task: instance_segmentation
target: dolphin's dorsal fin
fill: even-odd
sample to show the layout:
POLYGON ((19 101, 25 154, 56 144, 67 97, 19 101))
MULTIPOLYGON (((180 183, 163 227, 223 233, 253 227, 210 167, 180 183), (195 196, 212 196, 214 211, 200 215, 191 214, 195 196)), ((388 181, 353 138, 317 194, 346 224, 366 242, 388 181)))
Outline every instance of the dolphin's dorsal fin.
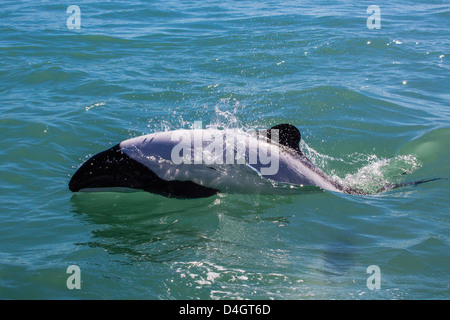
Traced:
POLYGON ((290 124, 280 124, 275 126, 274 126, 268 130, 267 135, 270 140, 271 136, 271 131, 275 129, 278 130, 279 136, 279 144, 288 147, 301 153, 301 151, 299 147, 299 145, 301 138, 301 134, 299 130, 294 126, 290 124))

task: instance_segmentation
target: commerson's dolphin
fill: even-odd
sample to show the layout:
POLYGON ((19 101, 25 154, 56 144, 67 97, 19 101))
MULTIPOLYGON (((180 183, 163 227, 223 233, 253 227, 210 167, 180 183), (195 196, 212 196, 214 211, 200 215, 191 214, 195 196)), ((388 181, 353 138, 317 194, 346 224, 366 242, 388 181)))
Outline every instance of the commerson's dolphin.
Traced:
MULTIPOLYGON (((98 153, 85 162, 75 173, 68 184, 72 192, 112 190, 110 188, 129 188, 143 190, 168 197, 181 198, 196 198, 212 196, 220 192, 237 193, 288 193, 303 188, 321 189, 352 194, 365 194, 364 192, 338 183, 313 164, 300 150, 299 145, 301 138, 300 132, 295 126, 288 124, 280 124, 268 130, 250 133, 235 129, 228 130, 208 129, 180 130, 150 134, 126 140, 105 151, 98 153)), ((380 191, 392 189, 401 185, 390 185, 380 191)))

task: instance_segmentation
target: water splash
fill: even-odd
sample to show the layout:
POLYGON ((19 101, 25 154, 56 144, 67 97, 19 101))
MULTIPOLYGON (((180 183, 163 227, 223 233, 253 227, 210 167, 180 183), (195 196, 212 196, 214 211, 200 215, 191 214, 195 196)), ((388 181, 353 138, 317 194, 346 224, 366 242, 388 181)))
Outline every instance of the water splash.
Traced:
POLYGON ((381 188, 388 184, 396 183, 401 181, 404 175, 410 174, 420 168, 422 164, 414 155, 397 155, 390 158, 380 158, 376 155, 356 152, 344 155, 340 158, 330 156, 316 151, 302 140, 301 143, 301 148, 307 157, 317 166, 329 174, 332 179, 345 186, 363 191, 370 194, 375 193, 381 188), (358 168, 356 172, 350 173, 336 173, 336 168, 343 166, 354 168, 358 168))
POLYGON ((235 98, 222 98, 219 103, 215 105, 214 109, 214 113, 210 124, 205 127, 215 129, 244 129, 244 126, 239 119, 240 110, 245 107, 235 98))
POLYGON ((349 173, 343 178, 333 175, 332 177, 344 185, 357 189, 362 190, 367 193, 376 193, 378 190, 386 185, 399 182, 404 175, 412 173, 422 166, 418 159, 411 155, 398 155, 391 158, 379 158, 375 155, 370 155, 368 158, 368 163, 358 169, 356 173, 349 173))
POLYGON ((97 102, 99 103, 95 103, 85 107, 85 111, 89 111, 91 109, 96 107, 105 105, 105 102, 97 102))
POLYGON ((311 147, 303 140, 301 140, 300 144, 300 148, 305 155, 317 166, 323 169, 327 167, 330 163, 336 162, 340 162, 348 164, 353 164, 353 162, 350 162, 340 158, 336 158, 328 155, 322 154, 317 151, 311 147))

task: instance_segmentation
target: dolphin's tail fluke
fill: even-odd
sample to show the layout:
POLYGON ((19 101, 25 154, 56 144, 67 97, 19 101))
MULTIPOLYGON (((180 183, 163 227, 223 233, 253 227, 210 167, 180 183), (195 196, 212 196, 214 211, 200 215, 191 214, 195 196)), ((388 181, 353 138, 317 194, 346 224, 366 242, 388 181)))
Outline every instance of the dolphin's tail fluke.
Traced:
POLYGON ((387 191, 398 188, 408 186, 415 186, 420 184, 434 181, 439 180, 447 180, 444 178, 429 178, 431 179, 426 179, 414 181, 409 182, 397 183, 388 184, 379 189, 378 189, 376 193, 386 192, 387 191))

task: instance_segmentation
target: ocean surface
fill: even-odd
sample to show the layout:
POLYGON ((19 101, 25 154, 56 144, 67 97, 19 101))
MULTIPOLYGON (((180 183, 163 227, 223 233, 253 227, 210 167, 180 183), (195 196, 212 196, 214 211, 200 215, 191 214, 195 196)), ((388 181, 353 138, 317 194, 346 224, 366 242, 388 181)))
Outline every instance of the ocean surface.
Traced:
POLYGON ((0 12, 0 299, 450 299, 450 252, 449 179, 450 135, 450 6, 448 1, 311 1, 92 1, 1 1, 0 12), (385 184, 433 178, 444 179, 365 196, 323 191, 289 195, 262 195, 224 194, 196 200, 171 199, 143 192, 72 193, 67 186, 72 175, 87 158, 126 139, 149 133, 193 127, 195 121, 202 121, 202 127, 264 129, 280 123, 291 123, 302 131, 302 150, 324 172, 345 184, 373 192, 385 184), (379 5, 379 13, 367 10, 370 5, 379 5), (66 10, 74 4, 80 11, 66 10), (80 272, 71 271, 74 264, 80 272))

